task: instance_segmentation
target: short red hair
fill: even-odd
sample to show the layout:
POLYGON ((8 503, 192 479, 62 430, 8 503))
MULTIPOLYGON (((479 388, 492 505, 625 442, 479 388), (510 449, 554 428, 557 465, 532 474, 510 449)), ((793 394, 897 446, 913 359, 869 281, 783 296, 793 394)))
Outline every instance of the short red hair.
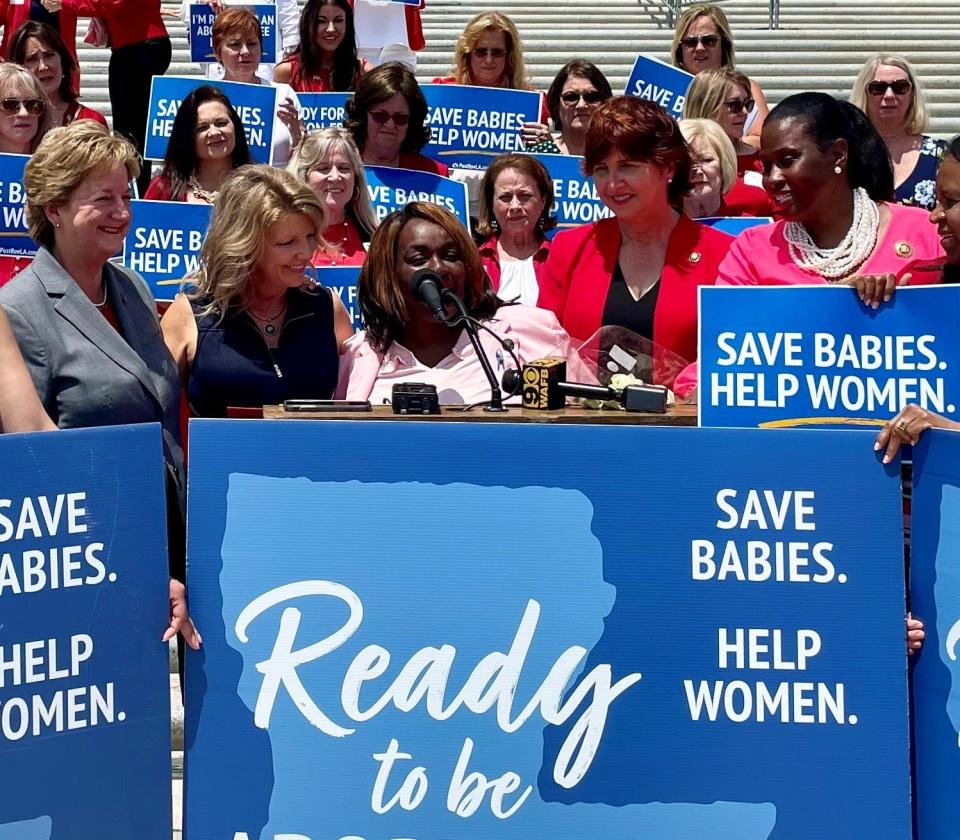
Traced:
POLYGON ((689 150, 676 121, 658 104, 631 96, 618 96, 601 103, 592 114, 585 140, 584 167, 586 174, 592 175, 595 168, 615 150, 628 159, 654 164, 662 170, 673 165, 676 171, 668 189, 668 197, 672 204, 679 204, 688 190, 691 161, 689 150))

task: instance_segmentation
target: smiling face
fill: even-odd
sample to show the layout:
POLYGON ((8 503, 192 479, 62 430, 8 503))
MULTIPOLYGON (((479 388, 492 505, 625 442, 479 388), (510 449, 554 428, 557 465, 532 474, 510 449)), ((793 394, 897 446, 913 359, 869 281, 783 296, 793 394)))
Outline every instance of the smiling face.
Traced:
POLYGON ((466 271, 462 252, 456 240, 442 226, 423 219, 413 219, 403 227, 397 242, 397 278, 410 320, 433 322, 434 318, 425 304, 414 297, 410 289, 410 281, 415 271, 427 267, 439 276, 444 287, 464 298, 466 271))
POLYGON ((930 215, 930 222, 936 225, 938 233, 949 263, 960 266, 960 162, 946 154, 939 168, 936 181, 936 193, 937 203, 930 215))
POLYGON ((622 223, 642 219, 653 210, 661 208, 668 203, 667 188, 674 174, 674 166, 662 169, 653 163, 628 159, 618 150, 614 149, 608 156, 594 167, 592 177, 600 199, 622 223))
POLYGON ((46 214, 55 227, 55 250, 73 254, 84 253, 105 261, 120 251, 131 220, 130 206, 131 194, 127 172, 124 166, 112 167, 105 165, 95 170, 75 188, 65 205, 45 207, 46 214))
POLYGON ((592 82, 585 78, 570 75, 564 84, 560 94, 559 111, 561 130, 572 130, 576 132, 585 132, 588 128, 591 116, 593 112, 599 104, 599 94, 592 82), (589 102, 584 97, 588 97, 595 101, 589 102))
POLYGON ((761 158, 764 170, 763 185, 773 202, 777 213, 786 219, 802 223, 830 213, 837 193, 834 186, 849 189, 845 175, 838 175, 833 168, 838 165, 844 170, 846 163, 846 142, 838 139, 826 150, 820 149, 811 135, 809 121, 794 117, 780 119, 764 123, 761 142, 761 158))
POLYGON ((349 158, 342 147, 333 146, 324 158, 308 173, 307 180, 311 187, 334 218, 342 217, 344 209, 354 195, 356 176, 349 158))
POLYGON ((878 130, 897 130, 903 127, 913 100, 914 92, 912 88, 901 94, 896 94, 891 86, 903 87, 910 84, 908 74, 899 67, 880 64, 875 70, 872 82, 880 83, 874 87, 883 87, 883 92, 879 94, 871 93, 868 86, 866 97, 866 110, 871 121, 878 130))
POLYGON ((318 11, 315 35, 317 43, 324 52, 333 53, 342 44, 346 31, 346 15, 343 9, 332 3, 322 5, 318 11))
POLYGON ((277 297, 289 289, 297 288, 305 282, 307 269, 317 246, 317 232, 312 218, 300 213, 290 213, 270 225, 265 232, 262 252, 254 268, 253 281, 256 285, 258 295, 265 297, 277 297))
POLYGON ((197 110, 197 123, 195 133, 195 149, 198 162, 222 160, 233 154, 236 140, 235 129, 226 106, 217 100, 201 103, 197 110))
POLYGON ((503 234, 532 234, 536 231, 537 225, 545 206, 545 199, 533 177, 517 169, 508 168, 501 171, 494 182, 493 193, 493 214, 503 234))
POLYGON ((63 79, 63 70, 60 55, 49 45, 45 44, 35 37, 27 38, 23 66, 36 76, 44 90, 51 99, 55 101, 59 99, 59 88, 63 79))
POLYGON ((253 82, 261 57, 261 46, 258 38, 250 35, 245 36, 239 32, 232 32, 227 34, 217 53, 217 59, 222 63, 224 70, 224 80, 231 81, 253 82))
POLYGON ((474 47, 469 54, 469 66, 471 79, 474 85, 492 87, 502 86, 506 65, 507 45, 505 32, 501 30, 485 30, 479 37, 474 47))
POLYGON ((749 112, 746 108, 751 93, 733 82, 729 82, 727 86, 724 97, 715 119, 727 135, 735 143, 743 137, 744 128, 749 112))
POLYGON ((681 43, 681 59, 683 67, 686 71, 695 75, 703 70, 712 69, 719 69, 722 65, 722 41, 720 32, 715 23, 708 15, 701 15, 693 20, 684 34, 681 43))

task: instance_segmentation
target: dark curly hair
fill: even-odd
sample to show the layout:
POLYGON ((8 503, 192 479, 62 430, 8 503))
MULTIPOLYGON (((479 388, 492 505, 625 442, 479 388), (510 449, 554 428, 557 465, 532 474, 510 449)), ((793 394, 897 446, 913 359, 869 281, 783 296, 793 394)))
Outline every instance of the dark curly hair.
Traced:
POLYGON ((426 123, 428 106, 414 75, 406 66, 398 62, 388 62, 377 67, 362 77, 353 96, 346 103, 346 117, 342 125, 349 130, 359 149, 363 152, 367 136, 367 118, 369 110, 400 93, 406 100, 410 111, 409 125, 399 151, 407 153, 418 153, 431 139, 431 129, 426 123))

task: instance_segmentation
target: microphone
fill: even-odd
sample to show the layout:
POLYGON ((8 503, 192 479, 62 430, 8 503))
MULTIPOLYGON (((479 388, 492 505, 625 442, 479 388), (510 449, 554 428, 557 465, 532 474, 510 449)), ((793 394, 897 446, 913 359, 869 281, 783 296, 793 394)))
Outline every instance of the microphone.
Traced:
POLYGON ((410 290, 414 297, 427 304, 434 316, 443 323, 448 324, 451 320, 447 314, 442 300, 443 294, 446 290, 440 278, 437 273, 428 268, 421 268, 414 272, 410 279, 410 290))
POLYGON ((522 373, 515 370, 504 371, 501 382, 505 391, 512 394, 521 386, 524 409, 545 410, 556 410, 564 407, 567 396, 606 401, 616 401, 628 411, 665 413, 668 393, 662 386, 630 385, 621 390, 605 386, 565 381, 566 371, 566 360, 555 358, 542 358, 524 365, 522 373))

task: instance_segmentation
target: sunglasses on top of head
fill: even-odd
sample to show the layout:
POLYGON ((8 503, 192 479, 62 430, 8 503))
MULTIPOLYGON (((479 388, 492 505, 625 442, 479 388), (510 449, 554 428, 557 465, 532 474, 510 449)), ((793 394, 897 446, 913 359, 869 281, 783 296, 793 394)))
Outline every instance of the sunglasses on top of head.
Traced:
POLYGON ((44 112, 45 107, 42 100, 36 99, 2 98, 0 101, 0 112, 7 115, 14 115, 20 112, 21 106, 29 115, 38 116, 44 112))
POLYGON ((560 98, 566 105, 573 105, 578 104, 581 98, 588 104, 595 104, 601 101, 601 95, 599 91, 593 90, 579 92, 569 91, 560 94, 560 98))
POLYGON ((707 34, 709 35, 683 37, 680 42, 683 47, 689 49, 695 49, 700 45, 708 49, 716 47, 720 42, 720 36, 716 34, 707 34))
POLYGON ((868 83, 867 88, 868 93, 873 96, 884 96, 888 88, 896 95, 901 96, 910 92, 912 85, 908 79, 899 79, 891 82, 875 80, 868 83))

